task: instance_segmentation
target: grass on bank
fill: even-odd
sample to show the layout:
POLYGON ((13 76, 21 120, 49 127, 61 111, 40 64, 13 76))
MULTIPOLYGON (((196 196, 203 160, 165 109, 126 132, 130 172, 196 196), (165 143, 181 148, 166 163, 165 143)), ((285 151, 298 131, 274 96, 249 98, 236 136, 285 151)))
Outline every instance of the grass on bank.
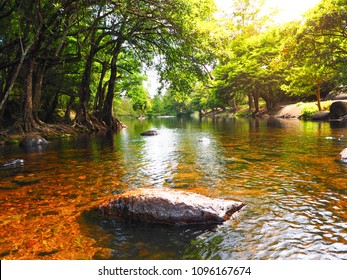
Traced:
MULTIPOLYGON (((315 102, 309 102, 307 103, 301 102, 297 103, 296 106, 301 107, 301 110, 302 118, 306 120, 309 119, 315 114, 319 111, 318 108, 317 103, 315 102)), ((322 102, 321 103, 322 111, 329 111, 332 101, 324 101, 322 102)))

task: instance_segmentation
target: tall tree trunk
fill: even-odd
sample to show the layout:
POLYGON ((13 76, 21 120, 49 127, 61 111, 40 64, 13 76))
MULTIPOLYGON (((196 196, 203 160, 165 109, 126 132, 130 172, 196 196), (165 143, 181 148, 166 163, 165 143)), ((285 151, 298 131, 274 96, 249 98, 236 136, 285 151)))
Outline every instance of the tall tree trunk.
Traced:
POLYGON ((104 104, 102 112, 102 121, 111 129, 116 129, 118 128, 113 126, 115 126, 114 121, 114 113, 113 106, 114 96, 115 86, 117 75, 117 54, 115 54, 112 59, 111 64, 111 69, 110 78, 108 82, 108 90, 106 95, 104 104))
POLYGON ((317 86, 317 90, 316 94, 317 98, 317 104, 319 111, 322 111, 321 102, 321 84, 319 81, 316 86, 317 86))
POLYGON ((34 65, 34 61, 32 58, 28 60, 27 65, 27 72, 25 82, 25 90, 23 98, 23 116, 22 114, 23 127, 25 132, 29 132, 33 130, 36 127, 33 115, 33 75, 34 65))
POLYGON ((109 129, 117 131, 121 129, 122 127, 122 123, 118 120, 115 118, 114 113, 113 104, 115 93, 114 95, 115 90, 115 86, 117 77, 117 58, 120 51, 120 48, 118 48, 118 52, 115 52, 115 54, 112 59, 111 64, 111 71, 110 78, 108 82, 108 88, 104 103, 104 105, 102 111, 102 121, 106 124, 109 129))
POLYGON ((86 124, 87 123, 88 115, 88 105, 90 98, 91 94, 90 87, 91 78, 92 66, 93 58, 94 56, 91 51, 87 58, 83 75, 81 83, 80 92, 79 105, 77 111, 76 119, 78 123, 82 124, 86 124))
POLYGON ((253 90, 252 94, 254 102, 255 110, 254 114, 258 113, 259 111, 259 95, 257 91, 255 90, 253 90))
POLYGON ((19 62, 9 79, 9 80, 6 85, 5 91, 3 95, 3 99, 1 100, 0 107, 0 115, 1 117, 4 111, 5 105, 9 96, 9 95, 12 90, 20 71, 22 68, 25 58, 32 46, 32 44, 29 44, 25 50, 23 50, 23 51, 19 62))
POLYGON ((46 67, 46 63, 42 63, 44 64, 38 64, 34 73, 33 86, 33 115, 35 119, 35 120, 39 122, 39 116, 38 116, 40 108, 41 103, 42 89, 45 67, 46 67))
POLYGON ((90 99, 91 93, 90 85, 91 81, 92 67, 94 58, 98 51, 99 46, 102 38, 102 36, 96 37, 98 28, 98 24, 101 19, 100 15, 102 11, 102 7, 100 7, 93 23, 91 27, 90 40, 89 45, 90 43, 90 48, 89 53, 86 59, 86 62, 81 82, 80 92, 79 105, 76 113, 76 117, 75 121, 80 124, 85 125, 89 128, 94 129, 89 117, 89 112, 88 107, 90 99))
MULTIPOLYGON (((105 99, 101 117, 102 117, 102 121, 106 124, 109 129, 114 130, 120 130, 122 127, 122 123, 115 118, 114 113, 113 106, 115 87, 117 76, 117 67, 118 55, 120 54, 123 42, 124 42, 122 37, 123 36, 119 35, 117 42, 113 51, 113 56, 111 62, 111 69, 110 78, 108 82, 108 88, 107 93, 105 99)), ((121 30, 125 27, 122 25, 121 30)), ((122 34, 122 31, 119 33, 122 34)))
POLYGON ((251 111, 253 107, 253 98, 251 93, 248 93, 248 100, 249 110, 251 111))
POLYGON ((108 61, 104 61, 102 64, 102 69, 100 77, 94 104, 94 112, 98 115, 101 113, 103 101, 104 101, 105 90, 106 88, 103 84, 104 79, 107 71, 108 65, 108 61))

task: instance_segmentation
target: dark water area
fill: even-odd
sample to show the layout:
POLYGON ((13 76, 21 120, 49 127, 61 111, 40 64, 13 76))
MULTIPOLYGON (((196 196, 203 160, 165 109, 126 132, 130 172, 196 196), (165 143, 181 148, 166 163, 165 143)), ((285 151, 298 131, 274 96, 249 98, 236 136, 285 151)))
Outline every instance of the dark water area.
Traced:
POLYGON ((262 120, 231 119, 227 120, 193 120, 170 118, 141 121, 125 121, 129 128, 115 134, 82 135, 61 139, 52 139, 46 149, 27 152, 16 146, 0 146, 0 162, 13 158, 22 158, 25 162, 23 166, 0 169, 0 259, 347 259, 347 166, 339 162, 339 154, 347 145, 347 126, 341 125, 276 119, 262 120), (91 209, 112 195, 131 189, 148 187, 182 189, 217 198, 231 199, 244 202, 248 205, 235 217, 222 225, 214 226, 175 227, 120 220, 112 220, 96 216, 91 209), (159 134, 153 137, 142 137, 139 133, 154 128, 159 134))

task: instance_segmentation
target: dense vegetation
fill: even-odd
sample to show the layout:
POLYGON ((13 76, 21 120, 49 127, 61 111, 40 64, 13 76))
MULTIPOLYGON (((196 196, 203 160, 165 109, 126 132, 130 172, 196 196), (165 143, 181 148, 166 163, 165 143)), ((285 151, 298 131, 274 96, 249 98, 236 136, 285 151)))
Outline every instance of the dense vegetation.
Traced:
POLYGON ((253 115, 258 113, 260 109, 260 102, 265 103, 267 110, 271 110, 280 103, 296 100, 302 101, 315 98, 317 102, 317 109, 321 110, 321 95, 326 94, 334 87, 346 83, 346 64, 347 6, 346 1, 334 0, 322 1, 318 6, 307 13, 302 21, 292 22, 281 25, 273 25, 270 17, 264 16, 260 13, 263 2, 262 0, 254 1, 243 0, 234 2, 234 12, 221 22, 230 39, 218 54, 218 64, 212 71, 213 79, 204 84, 196 84, 188 102, 193 110, 207 111, 216 108, 230 108, 236 111, 241 103, 247 103, 253 115))
POLYGON ((240 104, 247 102, 254 115, 260 110, 260 103, 264 101, 268 110, 293 96, 304 97, 315 95, 320 109, 320 97, 335 86, 346 83, 347 27, 347 6, 345 0, 325 0, 306 15, 305 20, 278 25, 272 24, 270 16, 265 16, 260 13, 264 1, 234 0, 232 11, 228 14, 216 13, 216 8, 213 0, 63 0, 52 1, 40 0, 3 0, 0 4, 0 127, 18 131, 47 131, 49 123, 63 123, 90 130, 119 129, 121 125, 114 112, 139 116, 147 114, 168 114, 229 108, 236 110, 240 104), (160 78, 162 92, 152 98, 144 85, 149 69, 155 69, 160 78))
POLYGON ((152 65, 160 74, 163 81, 170 81, 172 86, 181 82, 175 76, 176 72, 199 76, 204 75, 201 66, 207 64, 211 58, 205 46, 206 35, 197 27, 210 20, 214 11, 213 0, 174 0, 170 1, 152 0, 119 0, 115 1, 105 0, 70 0, 66 1, 26 0, 3 0, 0 5, 0 115, 2 125, 14 124, 15 128, 27 132, 47 129, 47 122, 62 121, 92 130, 98 130, 106 128, 118 129, 120 125, 114 115, 114 100, 124 94, 131 98, 134 108, 142 111, 146 108, 149 97, 141 84, 144 78, 143 69, 152 65), (73 119, 71 112, 75 112, 73 119))

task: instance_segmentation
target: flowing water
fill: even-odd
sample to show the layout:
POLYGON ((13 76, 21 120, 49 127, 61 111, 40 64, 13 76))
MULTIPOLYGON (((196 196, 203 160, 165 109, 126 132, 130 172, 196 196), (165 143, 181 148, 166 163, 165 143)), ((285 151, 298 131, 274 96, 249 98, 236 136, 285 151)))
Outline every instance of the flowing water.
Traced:
POLYGON ((339 161, 339 154, 347 145, 347 127, 332 124, 273 119, 265 120, 193 120, 166 118, 143 121, 128 121, 128 128, 116 134, 84 135, 62 139, 52 139, 48 147, 41 150, 25 151, 14 145, 0 147, 0 162, 13 158, 22 158, 25 162, 23 166, 0 169, 0 259, 347 259, 347 166, 339 161), (129 189, 148 187, 182 189, 213 197, 244 201, 247 205, 239 214, 223 225, 213 226, 175 227, 120 220, 111 220, 96 216, 91 209, 113 195, 129 189), (155 128, 160 135, 152 137, 141 137, 140 132, 155 128))

